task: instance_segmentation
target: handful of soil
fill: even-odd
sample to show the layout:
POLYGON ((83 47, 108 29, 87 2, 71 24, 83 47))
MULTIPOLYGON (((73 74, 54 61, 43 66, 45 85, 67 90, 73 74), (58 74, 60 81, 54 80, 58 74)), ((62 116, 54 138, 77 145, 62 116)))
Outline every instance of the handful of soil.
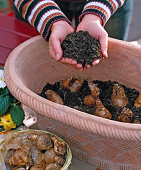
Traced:
POLYGON ((83 69, 86 65, 92 65, 92 64, 94 60, 102 58, 102 56, 100 48, 100 44, 98 40, 93 37, 86 31, 78 31, 80 32, 75 32, 68 34, 68 35, 61 45, 63 52, 63 58, 69 58, 74 59, 78 63, 83 65, 83 69))

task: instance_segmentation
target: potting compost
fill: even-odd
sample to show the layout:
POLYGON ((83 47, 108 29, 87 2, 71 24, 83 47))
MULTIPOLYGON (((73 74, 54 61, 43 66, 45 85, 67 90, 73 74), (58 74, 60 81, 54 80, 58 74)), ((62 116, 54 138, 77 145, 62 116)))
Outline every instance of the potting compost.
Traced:
POLYGON ((92 62, 97 59, 102 58, 102 56, 100 48, 100 44, 98 40, 90 35, 87 31, 78 31, 80 32, 75 32, 68 34, 68 35, 61 45, 63 52, 63 58, 69 58, 73 59, 79 63, 83 65, 84 68, 88 63, 88 65, 92 65, 92 62))
POLYGON ((141 123, 141 102, 139 93, 140 92, 135 89, 128 88, 125 86, 114 81, 105 81, 105 82, 97 80, 93 81, 89 81, 71 77, 69 78, 61 81, 54 84, 51 84, 47 83, 40 94, 40 96, 57 103, 65 105, 83 112, 108 119, 129 123, 141 123))

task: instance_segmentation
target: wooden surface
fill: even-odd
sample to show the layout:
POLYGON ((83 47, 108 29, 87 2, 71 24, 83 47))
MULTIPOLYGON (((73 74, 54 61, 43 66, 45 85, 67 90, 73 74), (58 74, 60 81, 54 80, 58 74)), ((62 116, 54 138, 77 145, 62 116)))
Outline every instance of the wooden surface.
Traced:
POLYGON ((69 168, 69 170, 81 170, 79 169, 84 170, 98 170, 98 168, 96 167, 86 163, 78 159, 73 157, 72 162, 72 163, 69 168))
POLYGON ((8 56, 14 48, 18 46, 18 45, 26 40, 31 38, 39 34, 34 28, 25 22, 23 22, 19 20, 12 17, 7 16, 0 13, 0 69, 3 66, 8 56))

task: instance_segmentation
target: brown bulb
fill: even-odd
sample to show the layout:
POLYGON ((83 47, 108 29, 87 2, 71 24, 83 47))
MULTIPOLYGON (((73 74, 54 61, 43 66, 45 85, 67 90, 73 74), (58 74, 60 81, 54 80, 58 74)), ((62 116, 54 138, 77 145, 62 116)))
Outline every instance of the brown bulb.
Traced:
POLYGON ((46 170, 58 170, 57 165, 53 163, 49 164, 48 164, 45 169, 46 170))
POLYGON ((130 123, 134 115, 132 111, 129 109, 124 107, 121 112, 122 113, 118 116, 118 120, 122 122, 129 123, 130 123))
POLYGON ((62 86, 64 89, 68 89, 69 91, 71 80, 72 80, 72 76, 71 78, 66 79, 62 81, 62 86))
POLYGON ((82 87, 84 80, 80 79, 75 79, 71 77, 72 78, 65 79, 62 83, 62 87, 66 89, 70 90, 71 93, 75 93, 79 91, 78 90, 82 87))
POLYGON ((123 107, 127 105, 128 101, 128 99, 125 94, 124 88, 118 84, 114 84, 113 88, 113 92, 111 98, 111 100, 114 106, 115 105, 117 107, 123 108, 123 107))
POLYGON ((30 170, 43 170, 45 167, 45 165, 43 164, 39 165, 35 165, 31 166, 30 170))
POLYGON ((96 101, 92 95, 88 95, 84 97, 84 101, 83 101, 86 106, 93 107, 95 106, 95 101, 96 101))
POLYGON ((140 120, 137 118, 135 118, 133 122, 133 123, 137 124, 141 124, 140 120))
POLYGON ((67 147, 65 142, 57 139, 58 138, 54 137, 52 138, 54 145, 54 149, 56 153, 60 155, 64 155, 67 151, 67 147))
POLYGON ((57 155, 53 148, 51 149, 46 151, 44 155, 45 162, 48 164, 53 163, 55 163, 55 158, 57 155))
POLYGON ((64 104, 62 99, 58 94, 51 90, 47 90, 45 93, 48 100, 49 100, 56 103, 64 105, 62 104, 64 104))
POLYGON ((111 119, 112 117, 111 113, 105 108, 100 99, 97 99, 96 102, 96 109, 94 113, 95 116, 97 116, 108 119, 111 119))
POLYGON ((141 107, 141 92, 135 101, 134 106, 135 104, 136 109, 137 108, 141 107))
POLYGON ((47 150, 53 147, 52 140, 51 141, 51 136, 49 135, 39 135, 38 139, 37 140, 37 146, 39 150, 47 150))
POLYGON ((29 156, 26 152, 21 149, 19 149, 15 151, 13 155, 12 155, 8 161, 8 164, 11 165, 20 167, 24 166, 29 163, 30 163, 31 160, 29 156))
POLYGON ((95 84, 91 81, 87 83, 89 84, 88 85, 91 91, 91 95, 95 98, 99 98, 100 89, 97 87, 97 84, 95 84))

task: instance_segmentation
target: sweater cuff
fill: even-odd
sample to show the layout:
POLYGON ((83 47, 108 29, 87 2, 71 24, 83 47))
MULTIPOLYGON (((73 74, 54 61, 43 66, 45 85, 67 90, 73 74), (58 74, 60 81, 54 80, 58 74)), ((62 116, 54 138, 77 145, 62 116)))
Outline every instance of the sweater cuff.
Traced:
POLYGON ((55 2, 50 0, 51 1, 37 0, 15 0, 14 3, 17 8, 22 15, 25 19, 26 20, 33 26, 34 26, 43 37, 46 40, 48 40, 48 37, 50 33, 50 31, 52 24, 56 22, 61 20, 66 21, 70 24, 72 23, 68 20, 68 19, 63 13, 55 2))
POLYGON ((44 20, 44 19, 40 21, 40 22, 37 28, 38 31, 42 36, 45 40, 48 40, 51 32, 51 28, 54 23, 58 21, 65 21, 69 23, 71 26, 71 22, 64 16, 59 14, 55 15, 54 13, 53 17, 52 15, 50 19, 45 18, 47 19, 44 20))
POLYGON ((114 0, 95 0, 97 1, 88 0, 79 18, 79 21, 81 21, 84 15, 88 14, 92 14, 96 15, 101 18, 102 22, 102 26, 104 26, 113 13, 121 6, 123 5, 124 1, 125 0, 120 0, 122 1, 118 0, 118 1, 116 0, 112 1, 114 0))

